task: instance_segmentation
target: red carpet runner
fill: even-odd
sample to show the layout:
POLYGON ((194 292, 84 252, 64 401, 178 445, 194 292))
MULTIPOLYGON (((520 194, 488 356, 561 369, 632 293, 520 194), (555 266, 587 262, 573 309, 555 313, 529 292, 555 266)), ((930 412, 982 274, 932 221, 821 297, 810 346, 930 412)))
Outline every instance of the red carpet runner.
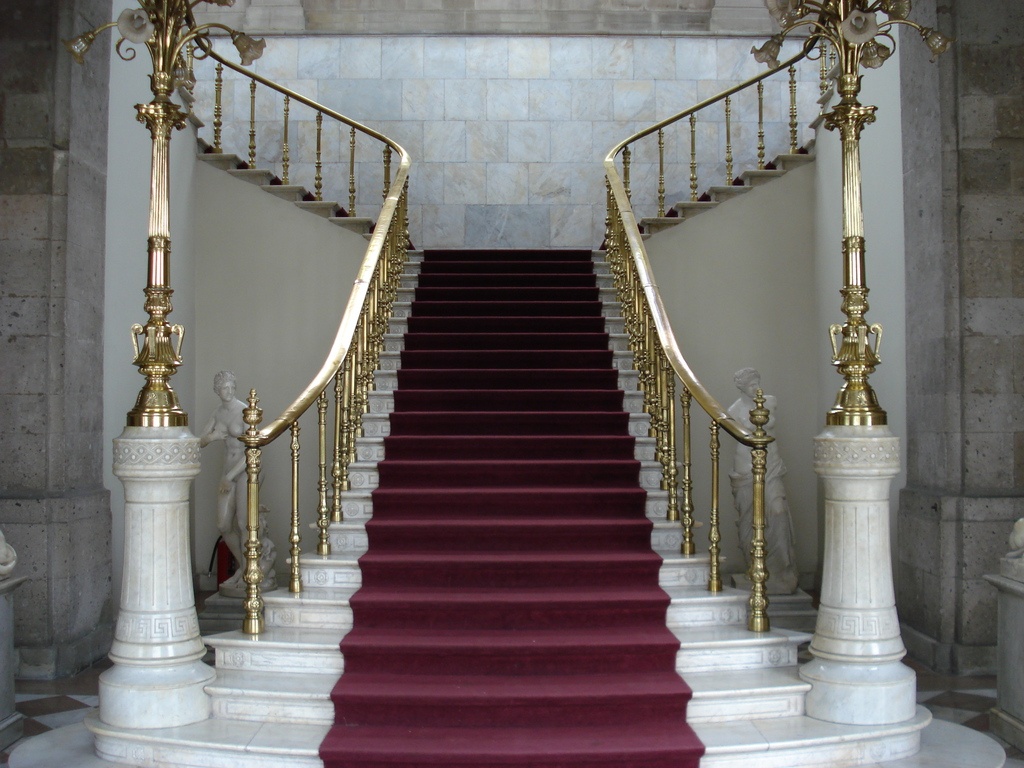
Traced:
POLYGON ((660 558, 650 550, 651 524, 645 516, 645 498, 605 330, 589 252, 429 252, 425 258, 405 341, 391 426, 368 524, 369 552, 360 559, 364 585, 353 597, 354 627, 341 643, 346 670, 332 693, 337 719, 319 751, 327 768, 411 768, 423 766, 528 766, 532 768, 692 768, 704 749, 684 719, 691 692, 674 670, 678 640, 664 627, 668 598, 658 585, 660 558))

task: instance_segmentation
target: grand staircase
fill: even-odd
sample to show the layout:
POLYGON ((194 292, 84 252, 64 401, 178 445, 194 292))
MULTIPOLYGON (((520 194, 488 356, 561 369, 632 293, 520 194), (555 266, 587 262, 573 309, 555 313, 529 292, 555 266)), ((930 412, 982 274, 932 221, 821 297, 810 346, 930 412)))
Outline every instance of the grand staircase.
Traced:
POLYGON ((691 765, 701 748, 683 736, 693 731, 705 751, 700 766, 861 766, 914 754, 927 712, 900 726, 853 727, 828 724, 803 716, 806 685, 797 674, 798 648, 809 636, 781 629, 759 634, 746 631, 746 592, 707 593, 707 555, 680 556, 678 523, 666 522, 661 476, 607 269, 597 253, 522 253, 514 279, 504 254, 412 254, 390 328, 343 506, 346 522, 331 525, 332 556, 303 555, 303 593, 279 590, 266 595, 267 629, 257 638, 236 631, 205 638, 216 650, 217 680, 209 686, 214 718, 189 727, 134 731, 90 721, 99 754, 123 763, 125 755, 140 755, 140 765, 353 766, 472 765, 584 766, 691 765), (581 286, 544 287, 521 272, 576 272, 581 286), (481 272, 501 279, 456 277, 468 256, 481 272), (455 298, 466 299, 456 313, 479 315, 465 326, 451 320, 455 298), (545 301, 552 292, 584 292, 577 301, 545 301), (550 639, 556 627, 571 639, 558 649, 550 639), (529 304, 534 315, 505 319, 529 304), (512 293, 533 297, 515 305, 512 293), (484 576, 483 562, 500 567, 484 576))

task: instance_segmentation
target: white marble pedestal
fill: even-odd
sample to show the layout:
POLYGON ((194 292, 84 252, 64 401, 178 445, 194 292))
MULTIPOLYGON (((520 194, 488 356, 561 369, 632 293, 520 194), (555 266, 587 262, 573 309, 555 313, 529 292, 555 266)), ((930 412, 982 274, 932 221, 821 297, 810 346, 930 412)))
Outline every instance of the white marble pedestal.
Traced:
POLYGON ((192 480, 199 472, 199 441, 185 428, 129 427, 114 442, 113 472, 125 486, 125 545, 121 603, 110 657, 115 666, 103 673, 99 679, 100 719, 108 725, 134 729, 175 727, 209 718, 212 706, 204 688, 215 676, 214 670, 201 662, 206 650, 200 635, 192 588, 188 532, 189 495, 192 480))
POLYGON ((877 725, 901 723, 914 717, 916 705, 916 675, 900 661, 906 653, 900 634, 892 580, 889 525, 889 486, 899 469, 899 442, 886 427, 830 427, 815 439, 815 470, 823 480, 825 500, 825 534, 822 591, 815 631, 809 650, 815 658, 801 668, 800 677, 813 685, 806 699, 806 715, 831 722, 855 725, 877 725))
POLYGON ((1020 641, 1024 626, 1024 561, 1018 558, 1002 558, 999 575, 991 575, 984 577, 998 589, 997 704, 989 713, 991 731, 1019 749, 1024 749, 1024 646, 1020 641))

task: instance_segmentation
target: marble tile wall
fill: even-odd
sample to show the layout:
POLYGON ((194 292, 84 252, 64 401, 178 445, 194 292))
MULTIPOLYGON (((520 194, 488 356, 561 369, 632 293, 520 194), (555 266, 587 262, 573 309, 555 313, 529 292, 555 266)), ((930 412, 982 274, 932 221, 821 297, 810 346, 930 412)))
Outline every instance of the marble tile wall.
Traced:
MULTIPOLYGON (((256 71, 394 138, 412 154, 414 163, 410 196, 410 224, 414 243, 430 247, 541 246, 596 246, 602 241, 605 218, 602 157, 616 143, 638 129, 684 109, 759 71, 750 53, 752 38, 564 37, 369 37, 302 36, 270 38, 256 71)), ((725 182, 724 110, 720 107, 700 119, 697 133, 700 189, 725 182)), ((249 84, 234 76, 226 81, 224 91, 224 146, 244 157, 248 153, 249 84)), ((348 202, 348 132, 328 125, 323 138, 324 198, 348 202)), ((632 172, 634 203, 639 217, 657 213, 658 156, 656 136, 635 147, 632 172)), ((279 170, 281 106, 267 89, 256 93, 258 164, 279 170)), ((361 139, 357 143, 357 215, 373 215, 379 205, 382 186, 379 146, 361 139)), ((734 99, 732 135, 736 174, 756 164, 757 120, 756 96, 734 99)), ((666 198, 668 206, 689 196, 689 127, 666 132, 666 198)), ((788 147, 789 87, 784 78, 766 84, 764 113, 768 158, 788 147)), ((312 187, 313 115, 293 108, 290 132, 293 179, 312 187)), ((801 144, 812 136, 806 125, 817 113, 818 65, 808 61, 798 72, 801 144)), ((212 68, 200 69, 197 112, 207 122, 206 137, 212 136, 212 68)))

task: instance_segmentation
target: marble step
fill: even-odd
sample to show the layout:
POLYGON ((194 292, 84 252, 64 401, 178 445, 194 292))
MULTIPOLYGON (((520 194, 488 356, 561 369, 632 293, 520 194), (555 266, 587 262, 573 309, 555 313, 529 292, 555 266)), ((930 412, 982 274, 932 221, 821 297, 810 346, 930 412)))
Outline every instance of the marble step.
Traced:
MULTIPOLYGON (((86 717, 85 725, 91 733, 96 756, 106 765, 130 765, 159 767, 198 766, 222 768, 324 768, 317 752, 330 726, 321 724, 258 722, 212 718, 191 725, 161 729, 130 729, 110 726, 100 721, 97 713, 86 717)), ((91 762, 66 762, 75 754, 66 747, 62 750, 64 759, 61 763, 36 763, 39 767, 95 765, 91 762)), ((84 755, 93 755, 93 749, 89 748, 84 755)))
MULTIPOLYGON (((377 391, 394 391, 398 385, 397 377, 398 353, 385 353, 381 353, 380 369, 374 375, 374 386, 377 391), (389 354, 393 358, 388 360, 389 354)), ((639 383, 639 373, 632 368, 632 354, 627 352, 617 352, 613 354, 617 372, 617 387, 625 392, 637 391, 639 383)))
POLYGON ((724 202, 751 191, 752 187, 739 185, 723 185, 710 187, 708 191, 713 200, 719 202, 724 202))
POLYGON ((687 723, 692 723, 730 722, 801 716, 805 714, 805 694, 812 687, 801 679, 795 666, 696 673, 687 673, 685 680, 694 692, 687 709, 687 723))
MULTIPOLYGON (((1005 749, 987 735, 955 724, 931 719, 926 709, 918 708, 914 718, 901 724, 874 726, 849 726, 832 724, 802 716, 733 722, 696 723, 695 730, 708 749, 701 761, 702 768, 838 768, 849 766, 872 768, 998 768, 1005 763, 1005 749)), ((176 728, 139 730, 107 726, 93 713, 82 723, 50 731, 22 744, 12 758, 13 768, 52 768, 57 765, 109 768, 127 763, 152 766, 216 766, 226 768, 243 765, 259 768, 323 768, 315 752, 328 726, 296 724, 287 728, 276 722, 259 723, 219 719, 176 728)))
POLYGON ((697 585, 677 585, 665 587, 671 601, 667 614, 667 624, 670 628, 677 629, 716 626, 745 626, 749 595, 744 591, 728 587, 717 593, 709 592, 705 581, 697 585))
POLYGON ((883 768, 993 768, 1002 764, 1005 754, 999 745, 982 734, 946 722, 940 729, 939 742, 922 751, 922 730, 929 726, 931 714, 919 706, 913 719, 896 725, 858 726, 830 723, 805 716, 774 718, 745 722, 720 722, 694 723, 694 730, 707 749, 700 762, 702 768, 836 768, 843 766, 867 766, 883 768), (967 750, 956 744, 961 739, 971 745, 967 750))
MULTIPOLYGON (((368 393, 368 409, 370 414, 391 414, 394 410, 394 399, 393 390, 373 390, 368 393)), ((622 409, 628 413, 639 414, 643 412, 643 392, 633 390, 624 392, 622 409)))
POLYGON ((294 203, 302 201, 308 191, 303 185, 268 184, 260 185, 263 190, 283 200, 294 203))
POLYGON ((343 670, 343 661, 339 647, 341 635, 336 629, 323 629, 303 627, 267 627, 259 636, 248 635, 239 630, 205 637, 204 642, 214 648, 217 670, 230 669, 261 672, 275 672, 283 674, 320 672, 340 674, 343 670))
MULTIPOLYGON (((388 333, 400 336, 408 331, 408 318, 410 310, 410 305, 407 301, 401 306, 396 302, 393 315, 389 322, 388 333)), ((604 313, 605 329, 609 334, 624 334, 624 318, 613 311, 622 309, 616 304, 610 311, 607 306, 604 313)))
MULTIPOLYGON (((357 461, 364 462, 374 462, 382 460, 385 456, 384 437, 372 437, 364 436, 356 439, 356 453, 357 461)), ((636 436, 634 446, 634 458, 640 461, 654 461, 656 452, 656 440, 648 436, 636 436)), ((375 400, 385 400, 390 393, 370 392, 371 413, 379 413, 383 412, 374 409, 373 404, 375 400)))
MULTIPOLYGON (((381 352, 377 371, 375 375, 375 381, 381 374, 399 371, 401 367, 401 351, 386 351, 381 352)), ((612 365, 618 372, 629 371, 633 369, 633 353, 627 349, 612 351, 612 365)))
MULTIPOLYGON (((353 491, 345 492, 342 499, 342 509, 343 519, 348 522, 364 522, 372 517, 372 500, 370 491, 365 489, 359 492, 353 491)), ((666 491, 651 490, 647 492, 646 509, 646 514, 648 518, 657 523, 665 520, 668 503, 668 495, 666 491)), ((326 582, 319 586, 329 586, 326 582)))
POLYGON ((361 586, 361 572, 356 559, 351 557, 341 558, 334 555, 324 556, 308 552, 302 554, 300 561, 303 589, 346 589, 361 586))
POLYGON ((815 157, 813 153, 786 153, 776 156, 772 162, 779 169, 789 171, 807 164, 813 161, 815 157))
POLYGON ((334 720, 334 706, 329 696, 340 675, 319 672, 282 674, 274 672, 258 672, 251 670, 224 669, 218 671, 216 679, 205 688, 211 698, 212 716, 216 719, 243 721, 288 723, 290 728, 295 723, 331 725, 334 720))
MULTIPOLYGON (((384 352, 398 353, 404 350, 405 346, 404 342, 405 332, 401 333, 389 333, 384 334, 384 352)), ((609 334, 609 349, 618 352, 625 352, 630 351, 629 344, 629 339, 627 335, 623 333, 618 333, 614 334, 609 334)))
POLYGON ((791 666, 797 664, 798 646, 802 643, 810 640, 810 635, 783 629, 774 629, 764 633, 754 633, 739 625, 727 625, 693 628, 672 627, 673 631, 680 640, 681 646, 677 656, 677 669, 684 677, 690 673, 791 666))
MULTIPOLYGON (((361 462, 357 461, 350 464, 348 468, 349 482, 352 491, 356 492, 371 491, 379 487, 379 472, 376 462, 361 462)), ((650 491, 660 490, 663 472, 662 466, 659 462, 651 461, 642 461, 639 473, 640 487, 650 491)))
MULTIPOLYGON (((366 413, 362 419, 363 437, 379 438, 390 435, 390 420, 387 413, 366 413)), ((645 438, 650 437, 650 415, 643 413, 629 413, 628 428, 629 435, 638 438, 645 438)), ((385 372, 377 382, 378 386, 377 391, 394 391, 396 383, 394 372, 385 372), (386 387, 390 383, 390 390, 386 387)), ((624 379, 636 382, 636 371, 619 371, 620 386, 624 379)))
MULTIPOLYGON (((352 624, 352 612, 349 599, 359 586, 336 588, 305 588, 299 593, 292 593, 282 588, 264 595, 265 607, 265 624, 267 628, 299 629, 330 629, 346 633, 352 624)), ((355 559, 365 552, 365 530, 361 525, 364 546, 360 552, 347 551, 348 556, 355 559)), ((338 552, 345 551, 339 545, 338 552)))

